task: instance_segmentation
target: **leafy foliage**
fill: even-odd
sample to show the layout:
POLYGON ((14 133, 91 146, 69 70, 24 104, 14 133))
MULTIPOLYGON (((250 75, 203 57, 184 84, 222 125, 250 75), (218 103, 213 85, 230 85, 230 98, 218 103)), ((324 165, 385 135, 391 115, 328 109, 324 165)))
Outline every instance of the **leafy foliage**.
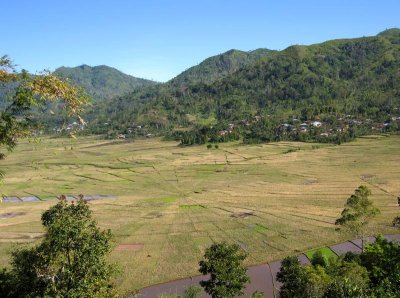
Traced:
POLYGON ((392 222, 392 226, 395 227, 399 227, 400 229, 400 216, 396 216, 393 220, 392 222))
POLYGON ((376 242, 373 244, 367 246, 364 253, 360 257, 360 263, 367 269, 371 283, 377 292, 383 290, 387 293, 391 293, 399 295, 400 283, 400 246, 398 243, 390 242, 381 237, 377 237, 376 242))
POLYGON ((300 297, 304 297, 307 283, 307 279, 306 274, 301 265, 297 257, 291 256, 293 257, 286 257, 282 262, 281 268, 277 275, 277 280, 283 284, 280 290, 280 297, 284 298, 294 297, 292 298, 300 297))
POLYGON ((377 238, 375 243, 367 245, 365 251, 359 256, 350 256, 341 257, 328 263, 324 268, 318 264, 314 264, 302 267, 296 257, 288 257, 283 260, 281 269, 277 276, 278 280, 283 283, 280 293, 280 297, 298 297, 331 298, 368 297, 372 298, 379 297, 399 297, 400 282, 400 245, 394 242, 390 242, 381 237, 377 238))
POLYGON ((243 253, 238 245, 235 244, 231 245, 224 243, 218 243, 210 246, 206 251, 203 260, 199 262, 200 268, 199 270, 203 275, 210 274, 210 280, 199 282, 206 292, 214 298, 220 298, 224 297, 228 298, 243 294, 243 290, 245 286, 249 281, 249 279, 246 273, 246 269, 243 265, 243 262, 248 254, 243 253))
POLYGON ((92 217, 91 211, 85 201, 80 200, 76 203, 68 204, 64 199, 42 214, 42 223, 46 230, 44 238, 40 244, 33 247, 20 249, 12 253, 11 272, 14 280, 13 295, 27 297, 47 296, 58 297, 110 297, 114 293, 110 280, 115 268, 107 263, 106 258, 111 249, 110 241, 111 237, 111 231, 100 231, 92 217))
POLYGON ((323 255, 323 253, 319 250, 313 254, 311 261, 311 263, 313 266, 317 266, 318 265, 322 267, 326 267, 327 265, 327 261, 323 255))
POLYGON ((377 208, 373 206, 373 202, 367 197, 372 193, 367 187, 362 185, 356 189, 354 194, 350 196, 347 201, 345 207, 342 212, 341 217, 336 220, 335 224, 348 227, 351 230, 362 237, 362 243, 365 232, 365 227, 373 217, 374 217, 381 212, 377 208))

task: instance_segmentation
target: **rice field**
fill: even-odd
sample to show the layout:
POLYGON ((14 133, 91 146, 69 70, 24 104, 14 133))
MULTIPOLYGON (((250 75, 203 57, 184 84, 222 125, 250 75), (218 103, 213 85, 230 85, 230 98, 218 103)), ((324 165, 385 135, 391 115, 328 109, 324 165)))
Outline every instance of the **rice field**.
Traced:
POLYGON ((370 234, 396 232, 391 226, 392 218, 400 213, 396 198, 400 193, 400 136, 369 136, 344 145, 316 144, 285 142, 256 145, 229 143, 219 144, 219 149, 208 149, 204 146, 181 147, 174 142, 163 142, 158 139, 139 140, 134 142, 105 141, 91 137, 75 139, 44 138, 34 142, 23 141, 0 165, 6 175, 0 187, 1 195, 13 197, 36 197, 43 201, 12 202, 0 204, 0 266, 7 266, 10 252, 18 246, 34 243, 42 237, 40 214, 56 202, 45 200, 59 195, 112 196, 117 197, 89 202, 99 225, 112 230, 115 237, 115 249, 109 259, 120 266, 122 272, 115 280, 122 293, 130 293, 146 286, 198 274, 198 263, 206 247, 215 241, 226 241, 239 244, 249 254, 247 264, 252 265, 280 259, 287 255, 341 242, 354 237, 344 230, 337 231, 334 223, 347 199, 361 183, 371 188, 374 204, 381 209, 381 214, 370 224, 370 234))

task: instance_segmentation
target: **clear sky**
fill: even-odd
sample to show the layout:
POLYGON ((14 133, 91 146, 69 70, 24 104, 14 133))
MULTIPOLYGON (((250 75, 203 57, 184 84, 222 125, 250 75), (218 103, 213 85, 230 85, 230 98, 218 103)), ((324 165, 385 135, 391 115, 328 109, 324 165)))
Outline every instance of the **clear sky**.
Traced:
POLYGON ((32 72, 45 69, 53 70, 59 66, 96 65, 105 64, 132 75, 165 82, 189 67, 199 63, 207 57, 221 53, 233 48, 247 51, 262 47, 272 49, 283 49, 292 44, 311 44, 331 39, 374 35, 388 28, 400 27, 400 0, 270 0, 106 0, 1 0, 0 55, 7 54, 20 66, 32 72))

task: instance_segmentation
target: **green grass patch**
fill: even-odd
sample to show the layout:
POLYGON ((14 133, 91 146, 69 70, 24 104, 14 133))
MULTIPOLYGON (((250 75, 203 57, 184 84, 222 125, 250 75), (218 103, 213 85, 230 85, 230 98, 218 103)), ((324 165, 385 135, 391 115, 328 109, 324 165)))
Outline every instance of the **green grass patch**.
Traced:
POLYGON ((50 194, 47 194, 43 195, 34 195, 41 200, 45 200, 53 198, 56 198, 57 196, 58 195, 50 194))
POLYGON ((193 242, 198 246, 205 246, 203 247, 211 245, 214 242, 208 237, 197 237, 193 239, 193 242))
POLYGON ((150 198, 145 200, 146 202, 151 203, 164 203, 166 204, 175 202, 178 199, 175 197, 165 197, 161 198, 150 198))
POLYGON ((259 224, 253 224, 255 225, 251 225, 252 229, 254 229, 256 231, 264 231, 269 230, 269 228, 263 225, 259 224))
POLYGON ((329 262, 329 259, 334 258, 335 260, 338 256, 328 247, 324 247, 322 248, 310 250, 304 253, 311 261, 313 254, 319 251, 320 251, 327 262, 329 262))

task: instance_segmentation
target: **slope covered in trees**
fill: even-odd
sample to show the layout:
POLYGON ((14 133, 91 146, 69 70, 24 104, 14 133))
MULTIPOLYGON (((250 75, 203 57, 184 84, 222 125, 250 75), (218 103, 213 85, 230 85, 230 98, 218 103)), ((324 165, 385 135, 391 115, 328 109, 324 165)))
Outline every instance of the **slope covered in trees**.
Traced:
POLYGON ((85 65, 74 67, 61 67, 55 70, 55 74, 61 77, 69 79, 77 85, 84 88, 85 90, 95 101, 114 98, 113 97, 124 95, 135 90, 136 89, 142 87, 156 84, 156 82, 127 75, 116 69, 108 66, 102 65, 93 67, 85 65))
POLYGON ((183 85, 197 83, 210 83, 235 72, 247 65, 251 64, 261 59, 268 57, 268 56, 275 51, 260 48, 256 50, 248 52, 233 49, 219 55, 213 56, 206 59, 198 65, 192 67, 186 70, 170 81, 169 83, 173 85, 183 85))
POLYGON ((292 46, 280 52, 269 52, 253 62, 240 67, 234 72, 209 83, 195 75, 195 69, 190 69, 182 74, 186 79, 179 80, 180 76, 167 83, 139 89, 130 94, 99 106, 89 117, 91 121, 91 131, 112 134, 116 133, 135 134, 133 126, 145 127, 147 132, 157 133, 174 132, 182 140, 187 133, 192 140, 185 143, 199 143, 220 138, 223 134, 236 137, 244 136, 245 140, 268 141, 287 138, 296 140, 342 138, 344 141, 368 130, 388 128, 397 130, 399 113, 400 97, 400 29, 389 29, 375 36, 352 39, 333 40, 309 46, 292 46), (312 121, 317 121, 322 124, 316 127, 311 126, 312 121), (233 124, 234 130, 228 128, 228 124, 233 124))

